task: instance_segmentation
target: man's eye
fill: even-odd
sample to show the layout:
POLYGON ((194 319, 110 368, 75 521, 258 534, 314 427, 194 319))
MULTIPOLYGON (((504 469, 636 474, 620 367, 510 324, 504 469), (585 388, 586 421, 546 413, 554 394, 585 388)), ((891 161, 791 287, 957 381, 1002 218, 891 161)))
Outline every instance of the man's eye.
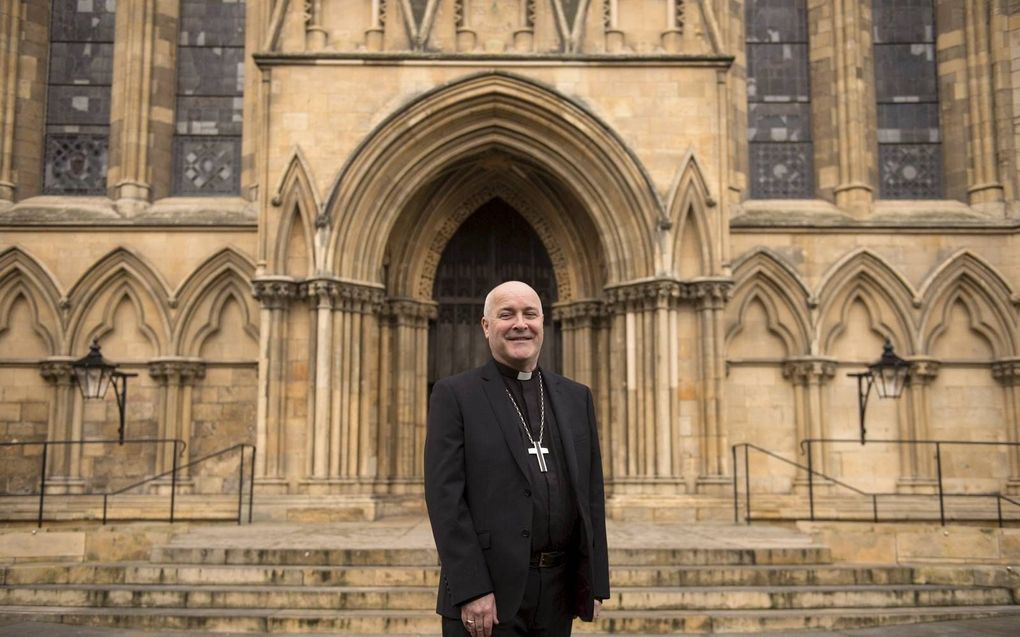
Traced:
POLYGON ((535 312, 527 312, 526 314, 525 312, 525 317, 529 319, 533 319, 538 318, 538 314, 535 312))
POLYGON ((498 318, 502 320, 506 320, 512 318, 513 316, 512 314, 508 313, 499 313, 498 318))

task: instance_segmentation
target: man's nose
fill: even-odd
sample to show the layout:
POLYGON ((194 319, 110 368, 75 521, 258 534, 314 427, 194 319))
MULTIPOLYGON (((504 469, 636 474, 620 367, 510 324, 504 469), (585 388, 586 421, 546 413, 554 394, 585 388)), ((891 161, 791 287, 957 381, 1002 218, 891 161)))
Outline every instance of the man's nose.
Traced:
POLYGON ((524 317, 523 313, 517 313, 514 317, 513 329, 527 329, 527 323, 524 317))

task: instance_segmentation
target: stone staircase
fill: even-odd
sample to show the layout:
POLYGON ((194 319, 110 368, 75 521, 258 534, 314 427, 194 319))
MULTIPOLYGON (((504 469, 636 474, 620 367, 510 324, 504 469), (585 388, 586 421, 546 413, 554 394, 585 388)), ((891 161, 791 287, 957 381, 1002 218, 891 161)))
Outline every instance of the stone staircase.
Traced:
MULTIPOLYGON (((222 539, 205 545, 173 542, 152 548, 147 561, 56 563, 13 563, 0 568, 0 619, 27 619, 139 629, 165 629, 231 632, 370 634, 439 634, 439 621, 433 610, 438 571, 435 549, 410 547, 341 548, 224 547, 222 539)), ((833 564, 829 548, 811 544, 764 542, 762 546, 673 548, 652 546, 611 549, 613 595, 600 622, 576 625, 577 632, 634 634, 653 633, 725 633, 854 628, 888 624, 972 618, 1020 612, 1020 578, 1005 566, 909 566, 833 564)))

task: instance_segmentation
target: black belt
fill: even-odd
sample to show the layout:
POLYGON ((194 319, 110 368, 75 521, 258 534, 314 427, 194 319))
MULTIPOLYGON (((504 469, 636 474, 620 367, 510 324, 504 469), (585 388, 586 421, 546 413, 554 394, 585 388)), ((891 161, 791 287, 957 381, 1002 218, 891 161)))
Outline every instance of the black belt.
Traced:
POLYGON ((532 568, 550 568, 560 566, 566 563, 568 554, 564 551, 551 551, 549 552, 541 552, 532 554, 529 565, 532 568))

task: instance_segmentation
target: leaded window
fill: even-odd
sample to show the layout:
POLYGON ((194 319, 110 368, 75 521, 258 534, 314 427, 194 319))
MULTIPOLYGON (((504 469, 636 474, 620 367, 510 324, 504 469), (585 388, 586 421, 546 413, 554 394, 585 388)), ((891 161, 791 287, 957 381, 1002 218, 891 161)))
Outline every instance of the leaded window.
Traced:
POLYGON ((177 66, 176 123, 174 145, 173 190, 176 195, 232 195, 240 193, 240 181, 244 48, 244 0, 181 0, 177 66))
POLYGON ((50 27, 50 53, 44 151, 44 192, 48 194, 103 195, 106 190, 116 0, 53 0, 50 27))
POLYGON ((806 6, 804 0, 746 0, 746 34, 750 191, 753 198, 808 198, 813 196, 814 186, 812 158, 809 73, 806 6))
POLYGON ((936 60, 934 12, 932 0, 874 0, 873 5, 874 58, 877 113, 880 197, 894 199, 939 198, 942 194, 942 171, 936 60))

